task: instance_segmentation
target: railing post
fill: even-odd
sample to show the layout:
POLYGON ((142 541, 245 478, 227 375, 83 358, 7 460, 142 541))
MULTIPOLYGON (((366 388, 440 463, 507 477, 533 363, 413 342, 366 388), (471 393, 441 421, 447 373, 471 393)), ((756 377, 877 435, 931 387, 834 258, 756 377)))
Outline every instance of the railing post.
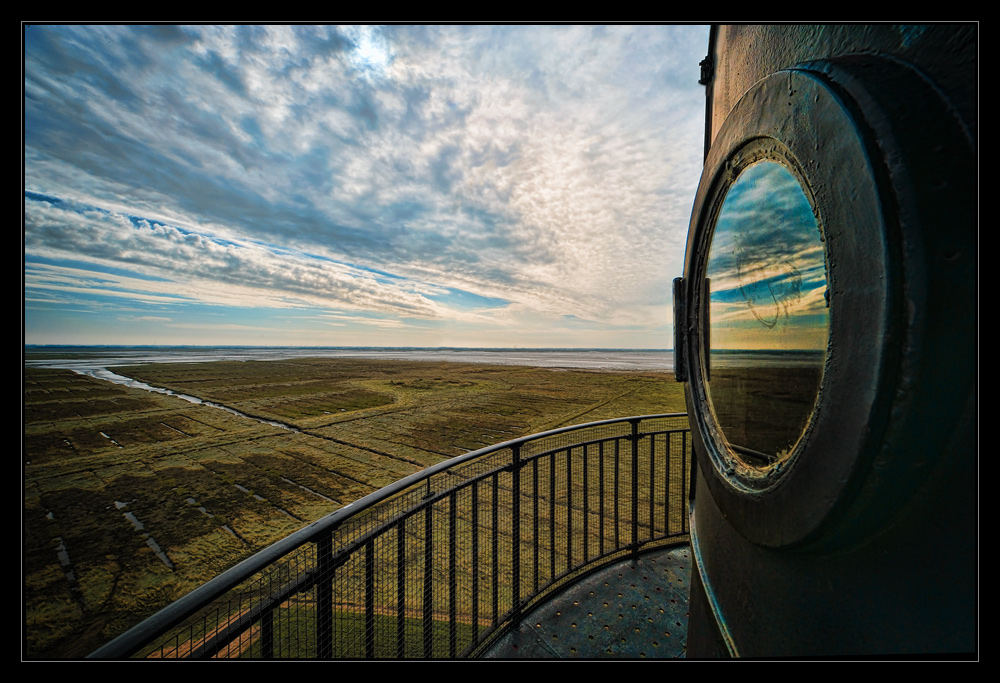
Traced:
POLYGON ((456 658, 457 648, 457 585, 458 581, 457 574, 457 494, 453 490, 449 496, 449 624, 449 658, 456 658))
POLYGON ((605 468, 604 449, 605 441, 601 440, 598 445, 599 449, 599 513, 598 517, 599 527, 599 556, 603 556, 605 551, 605 502, 604 498, 605 482, 605 468))
POLYGON ((261 658, 266 659, 274 659, 273 641, 273 609, 267 609, 262 616, 260 625, 261 633, 261 658))
POLYGON ((613 502, 615 514, 614 515, 614 548, 616 551, 621 549, 620 534, 621 519, 620 518, 620 498, 621 494, 620 477, 621 462, 620 461, 620 450, 621 438, 615 438, 614 468, 614 479, 613 486, 614 498, 613 502))
POLYGON ((638 459, 639 451, 639 419, 630 419, 631 431, 630 438, 632 454, 631 493, 632 506, 631 513, 632 536, 631 543, 631 549, 634 562, 638 556, 638 525, 639 503, 638 483, 639 471, 638 459))
POLYGON ((375 572, 374 539, 369 539, 365 544, 364 584, 365 588, 365 612, 364 616, 365 628, 364 638, 365 642, 365 658, 374 660, 375 654, 375 625, 374 576, 375 572))
POLYGON ((532 459, 532 480, 533 494, 532 498, 533 510, 532 518, 533 522, 532 536, 533 558, 533 594, 538 593, 539 581, 540 547, 541 545, 539 537, 539 490, 538 467, 538 458, 532 459))
POLYGON ((479 565, 479 538, 480 534, 479 523, 479 485, 477 481, 472 486, 471 498, 472 510, 472 520, 471 524, 472 544, 471 552, 472 556, 472 642, 478 646, 479 640, 479 592, 480 588, 479 581, 480 576, 479 565))
POLYGON ((573 517, 572 475, 572 474, 572 446, 566 450, 566 505, 567 535, 566 558, 566 571, 568 572, 572 570, 574 566, 572 563, 573 545, 573 527, 572 523, 573 517))
POLYGON ((401 659, 405 656, 406 634, 406 568, 405 517, 397 523, 396 541, 397 551, 397 609, 396 632, 396 658, 401 659))
MULTIPOLYGON (((667 432, 665 436, 664 475, 664 505, 663 526, 665 536, 671 536, 671 520, 673 519, 672 502, 670 491, 672 463, 672 444, 673 430, 667 432)), ((682 454, 681 471, 681 483, 682 497, 683 499, 684 481, 684 463, 682 454)))
POLYGON ((425 509, 424 551, 423 600, 423 657, 428 658, 433 657, 433 574, 432 570, 433 558, 433 538, 432 505, 428 505, 425 509))
POLYGON ((492 558, 491 562, 492 576, 492 603, 493 627, 500 625, 499 597, 499 586, 500 574, 498 565, 500 528, 498 512, 498 497, 499 493, 498 474, 494 473, 491 477, 492 484, 491 515, 492 534, 491 543, 492 558))
POLYGON ((656 536, 655 531, 655 447, 656 439, 655 435, 650 434, 649 438, 650 442, 649 449, 649 473, 648 482, 649 498, 648 496, 649 512, 648 516, 649 522, 649 540, 653 540, 656 536))
POLYGON ((588 446, 584 443, 583 450, 582 492, 583 498, 582 505, 583 519, 582 530, 583 534, 582 541, 582 549, 583 563, 586 564, 589 559, 589 546, 588 542, 589 530, 589 494, 590 496, 588 477, 588 446))
POLYGON ((332 532, 323 536, 317 543, 317 569, 318 575, 316 584, 317 614, 317 657, 323 659, 330 659, 333 655, 333 593, 332 588, 333 572, 332 549, 332 532))
POLYGON ((554 582, 556 574, 556 539, 555 535, 556 519, 556 454, 552 453, 549 457, 549 508, 550 564, 549 583, 554 582))
POLYGON ((521 615, 520 574, 520 534, 521 530, 520 509, 520 477, 521 471, 520 444, 516 444, 512 447, 513 469, 512 474, 513 478, 512 489, 512 548, 512 621, 515 628, 520 625, 521 615))

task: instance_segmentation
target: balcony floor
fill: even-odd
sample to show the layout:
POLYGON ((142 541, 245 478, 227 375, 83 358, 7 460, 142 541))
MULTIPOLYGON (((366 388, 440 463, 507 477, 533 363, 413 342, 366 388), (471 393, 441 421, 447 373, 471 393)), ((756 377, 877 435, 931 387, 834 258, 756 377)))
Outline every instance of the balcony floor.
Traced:
POLYGON ((558 594, 525 617, 518 629, 507 634, 485 654, 485 658, 681 658, 685 657, 691 568, 691 552, 688 544, 641 555, 636 563, 626 559, 587 577, 558 594))

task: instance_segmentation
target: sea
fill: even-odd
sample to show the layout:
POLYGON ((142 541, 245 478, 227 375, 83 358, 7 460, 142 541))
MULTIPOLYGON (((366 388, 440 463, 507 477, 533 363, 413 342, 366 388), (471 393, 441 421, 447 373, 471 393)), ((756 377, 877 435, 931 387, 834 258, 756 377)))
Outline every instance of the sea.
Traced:
POLYGON ((218 361, 258 361, 306 358, 358 358, 378 360, 401 360, 475 363, 605 371, 673 371, 673 351, 664 349, 487 348, 409 347, 269 347, 247 346, 74 346, 24 345, 24 366, 69 369, 93 376, 96 371, 118 366, 152 363, 188 363, 218 361))

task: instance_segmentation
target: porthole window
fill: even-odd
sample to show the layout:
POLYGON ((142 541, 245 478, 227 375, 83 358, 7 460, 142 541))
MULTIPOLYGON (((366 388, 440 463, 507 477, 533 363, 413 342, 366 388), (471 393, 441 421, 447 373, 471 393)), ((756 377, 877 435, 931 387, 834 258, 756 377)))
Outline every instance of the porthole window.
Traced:
POLYGON ((809 194, 791 168, 778 157, 763 158, 737 170, 735 178, 728 187, 715 220, 706 268, 709 330, 703 345, 704 372, 711 409, 728 445, 727 457, 748 468, 747 475, 772 473, 787 465, 811 418, 820 387, 827 350, 829 321, 825 254, 821 226, 809 194))
POLYGON ((925 286, 922 274, 950 254, 974 253, 974 231, 952 225, 974 226, 975 184, 961 128, 954 125, 948 108, 918 74, 902 65, 861 58, 835 62, 813 62, 770 75, 753 85, 735 105, 713 138, 692 212, 684 274, 675 289, 678 373, 686 388, 700 483, 728 524, 754 544, 775 548, 845 547, 888 528, 913 492, 931 480, 925 424, 948 402, 934 400, 954 378, 940 370, 958 337, 948 329, 949 314, 965 305, 945 287, 925 286), (921 381, 934 388, 918 395, 911 388, 921 381), (909 96, 921 102, 920 109, 900 104, 909 96))
POLYGON ((690 529, 694 573, 690 605, 689 654, 696 657, 881 655, 974 652, 976 616, 977 486, 978 175, 974 82, 966 76, 974 57, 975 30, 919 26, 924 42, 899 41, 900 27, 796 27, 722 27, 713 32, 704 79, 708 84, 705 164, 691 215, 683 276, 674 280, 675 378, 683 383, 691 426, 695 481, 690 529), (913 615, 930 606, 941 628, 930 629, 913 615), (932 574, 941 590, 926 586, 932 574))
POLYGON ((825 531, 851 501, 877 453, 869 426, 878 422, 889 395, 884 390, 889 348, 881 343, 899 321, 889 287, 893 279, 880 168, 860 124, 840 93, 812 71, 790 69, 761 80, 738 102, 717 134, 707 158, 692 217, 684 281, 687 340, 683 351, 698 461, 705 485, 729 523, 748 539, 763 546, 784 547, 833 538, 825 531))

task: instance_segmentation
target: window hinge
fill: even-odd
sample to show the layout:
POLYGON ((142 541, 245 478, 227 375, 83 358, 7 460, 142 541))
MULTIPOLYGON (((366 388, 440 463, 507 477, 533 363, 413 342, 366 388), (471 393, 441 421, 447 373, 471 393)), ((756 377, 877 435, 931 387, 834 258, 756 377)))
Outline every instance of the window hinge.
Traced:
POLYGON ((710 84, 714 76, 714 64, 710 57, 706 56, 699 64, 701 68, 701 76, 698 83, 706 86, 710 84))
POLYGON ((673 280, 673 301, 674 305, 673 312, 674 341, 673 348, 675 381, 682 382, 687 382, 687 366, 685 352, 687 339, 686 328, 687 324, 686 303, 686 283, 683 277, 678 277, 673 280))

